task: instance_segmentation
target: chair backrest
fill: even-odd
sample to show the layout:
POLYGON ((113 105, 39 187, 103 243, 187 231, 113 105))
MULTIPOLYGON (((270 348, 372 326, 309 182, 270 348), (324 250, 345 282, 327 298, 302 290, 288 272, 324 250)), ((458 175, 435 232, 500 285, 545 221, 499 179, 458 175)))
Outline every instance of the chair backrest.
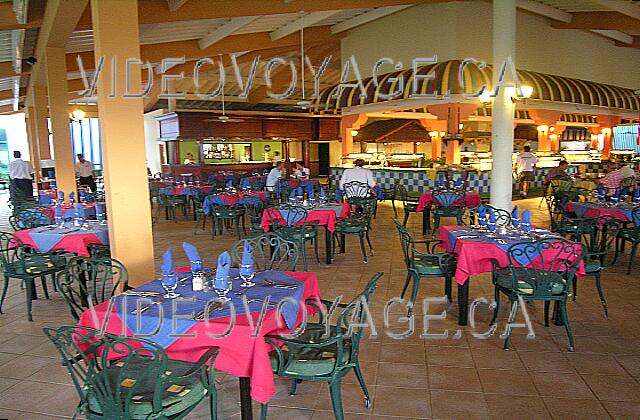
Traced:
POLYGON ((465 193, 463 192, 451 190, 434 190, 433 195, 433 202, 436 207, 457 207, 464 206, 465 193))
POLYGON ((396 187, 396 193, 399 198, 403 203, 403 205, 411 204, 415 205, 418 204, 419 200, 421 194, 408 191, 406 187, 402 184, 398 183, 396 187))
POLYGON ((24 252, 24 246, 21 240, 11 233, 5 232, 0 232, 0 266, 5 275, 18 273, 25 274, 24 252))
POLYGON ((43 328, 44 333, 52 342, 60 353, 63 365, 67 368, 81 400, 81 404, 101 413, 101 418, 118 419, 131 419, 136 418, 133 411, 142 396, 145 402, 151 403, 153 412, 146 418, 163 418, 152 415, 163 411, 162 402, 168 380, 172 374, 167 370, 168 358, 164 349, 153 342, 133 337, 120 337, 104 333, 92 328, 76 326, 62 326, 58 328, 43 328), (152 394, 148 396, 148 390, 152 390, 152 394))
POLYGON ((640 228, 640 208, 639 206, 635 206, 631 213, 631 220, 633 223, 635 227, 640 228))
POLYGON ((59 289, 67 303, 71 315, 77 320, 87 308, 87 301, 95 306, 110 299, 120 287, 126 290, 128 283, 128 273, 124 265, 115 259, 103 258, 73 257, 67 264, 65 271, 59 274, 56 280, 59 289))
POLYGON ((34 208, 35 209, 24 209, 19 211, 14 215, 10 216, 9 221, 15 231, 20 230, 29 229, 44 226, 51 225, 53 222, 50 217, 39 210, 34 208))
POLYGON ((270 218, 272 227, 276 230, 285 226, 294 226, 303 228, 306 227, 308 214, 308 210, 299 205, 281 204, 266 212, 270 218))
POLYGON ((234 265, 238 266, 241 262, 246 242, 250 243, 253 249, 254 269, 261 271, 266 270, 289 271, 295 271, 296 266, 299 256, 299 248, 295 243, 284 239, 276 233, 269 232, 253 238, 245 239, 237 242, 232 249, 231 253, 234 265))
POLYGON ((541 298, 566 293, 570 283, 584 256, 584 244, 570 241, 563 238, 549 238, 531 242, 515 243, 508 248, 507 253, 509 263, 512 273, 513 290, 522 288, 518 281, 524 280, 531 288, 529 295, 541 298), (557 276, 558 272, 563 276, 557 276))
POLYGON ((372 197, 372 192, 371 187, 366 183, 358 181, 351 181, 343 185, 344 197, 348 199, 348 198, 353 197, 372 197))
POLYGON ((621 187, 630 188, 630 187, 634 187, 636 184, 636 178, 634 177, 625 177, 627 178, 623 178, 621 182, 621 187))
POLYGON ((411 266, 410 261, 412 254, 411 250, 413 246, 413 238, 404 226, 397 220, 393 219, 395 225, 397 229, 400 240, 402 250, 405 263, 408 269, 411 266))
POLYGON ((621 223, 613 217, 608 215, 604 215, 595 219, 590 219, 589 223, 591 227, 590 234, 585 234, 584 238, 589 254, 596 254, 603 260, 608 252, 612 250, 615 241, 619 232, 622 227, 621 223))
POLYGON ((496 226, 511 226, 511 213, 507 210, 494 207, 490 205, 484 205, 487 209, 487 217, 488 219, 489 209, 493 210, 496 217, 496 226))

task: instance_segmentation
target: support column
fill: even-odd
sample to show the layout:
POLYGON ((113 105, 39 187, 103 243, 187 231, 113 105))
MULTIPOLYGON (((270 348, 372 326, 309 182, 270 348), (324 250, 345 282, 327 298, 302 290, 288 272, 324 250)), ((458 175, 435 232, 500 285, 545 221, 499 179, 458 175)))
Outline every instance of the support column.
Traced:
POLYGON ((51 155, 49 139, 49 132, 48 119, 49 113, 47 107, 47 95, 46 86, 34 85, 30 93, 32 96, 33 110, 34 126, 38 144, 39 158, 42 160, 47 160, 51 159, 51 155))
MULTIPOLYGON (((154 278, 154 249, 148 184, 145 160, 144 113, 142 98, 124 98, 126 83, 125 73, 126 59, 139 59, 140 55, 137 1, 103 0, 91 0, 91 13, 94 32, 95 58, 104 56, 106 64, 98 83, 98 101, 105 186, 111 255, 125 265, 129 273, 129 281, 132 286, 143 284, 154 278), (116 59, 116 79, 112 80, 112 58, 116 59), (110 97, 112 82, 116 87, 116 96, 110 97)), ((131 71, 131 86, 141 86, 141 71, 131 71)))
POLYGON ((428 107, 429 113, 437 116, 439 120, 444 120, 446 123, 447 136, 454 138, 447 140, 446 159, 447 164, 460 164, 460 141, 456 139, 460 131, 459 124, 468 119, 470 115, 474 113, 477 108, 477 104, 455 103, 445 104, 432 105, 428 107))
POLYGON ((558 111, 535 109, 530 109, 527 111, 538 127, 538 150, 543 151, 549 151, 553 150, 550 136, 552 133, 551 128, 561 119, 563 112, 558 111))
POLYGON ((310 141, 308 140, 303 140, 301 145, 302 147, 302 159, 304 162, 305 167, 309 168, 310 164, 310 141))
POLYGON ((603 141, 602 160, 609 160, 613 144, 613 128, 621 123, 621 118, 619 117, 607 115, 598 115, 597 120, 600 125, 601 129, 600 131, 604 138, 603 141))
POLYGON ((45 53, 48 92, 49 112, 51 120, 51 128, 56 168, 55 172, 57 189, 65 193, 66 198, 70 193, 76 191, 76 179, 75 175, 73 150, 71 138, 69 113, 68 108, 68 92, 65 48, 57 47, 47 47, 45 53))
POLYGON ((353 137, 352 130, 356 130, 363 126, 366 122, 368 118, 366 114, 356 114, 352 115, 344 116, 341 120, 340 133, 342 141, 342 156, 344 157, 349 154, 353 153, 353 137))
POLYGON ((428 130, 431 143, 431 159, 440 159, 442 156, 442 140, 443 134, 446 134, 447 126, 447 120, 442 120, 420 119, 419 121, 422 126, 427 130, 428 130))
POLYGON ((30 160, 34 168, 34 181, 36 185, 36 189, 39 189, 39 182, 41 175, 41 170, 39 153, 38 148, 38 141, 36 131, 34 114, 35 114, 34 110, 32 106, 26 106, 26 118, 27 136, 30 155, 30 160))
MULTIPOLYGON (((514 105, 511 99, 512 89, 501 88, 494 100, 492 111, 492 154, 493 160, 490 184, 490 202, 495 207, 510 210, 512 203, 512 158, 514 138, 514 105)), ((516 0, 493 0, 493 84, 497 85, 501 66, 510 56, 515 65, 516 19, 516 0)))

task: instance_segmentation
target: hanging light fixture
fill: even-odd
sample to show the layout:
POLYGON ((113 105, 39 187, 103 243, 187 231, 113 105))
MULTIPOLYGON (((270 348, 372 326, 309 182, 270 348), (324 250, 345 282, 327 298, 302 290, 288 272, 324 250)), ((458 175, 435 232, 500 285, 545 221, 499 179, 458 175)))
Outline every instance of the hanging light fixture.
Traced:
POLYGON ((83 110, 78 108, 78 109, 73 110, 70 115, 70 118, 74 121, 80 121, 84 119, 86 115, 86 112, 83 110))
MULTIPOLYGON (((304 23, 302 22, 300 33, 300 60, 301 82, 301 91, 302 99, 297 102, 297 106, 303 109, 308 109, 312 105, 311 101, 306 100, 305 95, 305 69, 304 40, 304 23)), ((302 12, 301 20, 303 21, 305 14, 306 13, 302 12)))

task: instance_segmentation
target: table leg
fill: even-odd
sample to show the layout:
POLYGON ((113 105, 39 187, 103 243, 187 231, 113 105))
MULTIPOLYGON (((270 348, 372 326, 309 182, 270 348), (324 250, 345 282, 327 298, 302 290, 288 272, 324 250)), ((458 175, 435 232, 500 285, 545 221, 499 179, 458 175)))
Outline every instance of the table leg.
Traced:
POLYGON ((328 226, 325 226, 325 232, 326 260, 326 264, 330 265, 331 263, 332 265, 332 254, 333 236, 332 232, 328 229, 328 226))
POLYGON ((246 377, 239 377, 239 389, 240 393, 241 413, 241 420, 252 420, 253 416, 252 407, 252 400, 250 394, 251 387, 250 386, 250 378, 246 377))
POLYGON ((341 237, 340 249, 340 253, 343 254, 346 252, 346 236, 347 235, 341 234, 340 239, 341 237))
POLYGON ((431 231, 430 218, 430 210, 429 208, 425 208, 423 212, 422 235, 426 235, 428 231, 429 232, 431 231))
POLYGON ((468 280, 462 285, 458 284, 458 303, 459 311, 458 318, 458 325, 464 326, 467 325, 468 319, 468 304, 469 282, 468 280))

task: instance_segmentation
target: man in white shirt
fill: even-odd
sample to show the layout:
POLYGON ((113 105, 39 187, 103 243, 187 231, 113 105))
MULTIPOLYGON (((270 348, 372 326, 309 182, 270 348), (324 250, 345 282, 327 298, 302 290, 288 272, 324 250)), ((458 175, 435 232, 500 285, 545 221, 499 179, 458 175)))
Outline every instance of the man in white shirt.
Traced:
POLYGON ((279 179, 282 179, 284 175, 283 173, 284 167, 284 163, 280 160, 275 167, 270 171, 267 177, 266 184, 266 191, 275 191, 275 186, 279 179))
POLYGON ((95 192, 97 188, 93 176, 94 175, 93 164, 89 161, 85 160, 82 154, 77 154, 78 160, 75 165, 75 171, 77 176, 79 177, 80 185, 88 186, 92 192, 95 192))
POLYGON ((365 161, 362 159, 357 159, 354 163, 355 166, 353 168, 345 169, 339 183, 339 188, 344 191, 344 185, 354 181, 356 181, 367 184, 372 190, 375 187, 376 183, 373 177, 372 171, 366 168, 363 168, 365 161))
POLYGON ((13 151, 14 160, 8 164, 8 172, 10 179, 10 196, 11 200, 19 199, 32 198, 33 196, 33 190, 32 177, 34 173, 34 168, 30 162, 22 160, 20 151, 13 151))
POLYGON ((515 168, 518 177, 520 194, 524 198, 528 196, 529 183, 534 180, 534 171, 538 160, 535 154, 531 153, 531 147, 526 145, 523 152, 519 153, 516 161, 515 168))

